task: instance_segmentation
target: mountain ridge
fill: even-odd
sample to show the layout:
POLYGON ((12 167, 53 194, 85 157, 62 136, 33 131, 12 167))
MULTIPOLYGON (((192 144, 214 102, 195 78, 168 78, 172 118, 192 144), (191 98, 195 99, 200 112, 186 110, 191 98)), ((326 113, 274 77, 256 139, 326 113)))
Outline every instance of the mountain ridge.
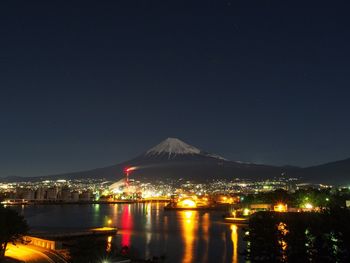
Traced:
POLYGON ((175 138, 167 138, 160 143, 136 157, 118 164, 114 165, 87 170, 67 173, 35 177, 12 177, 0 178, 0 181, 32 181, 60 179, 76 179, 89 178, 93 179, 104 178, 110 180, 117 180, 123 177, 125 167, 134 166, 139 167, 132 173, 135 178, 142 180, 151 180, 175 179, 184 178, 190 180, 202 181, 216 179, 231 179, 238 178, 242 179, 261 180, 270 179, 276 177, 281 177, 283 173, 288 177, 297 177, 306 182, 340 184, 350 184, 350 158, 320 165, 303 168, 292 166, 278 166, 250 163, 238 161, 230 161, 219 155, 209 153, 175 138))

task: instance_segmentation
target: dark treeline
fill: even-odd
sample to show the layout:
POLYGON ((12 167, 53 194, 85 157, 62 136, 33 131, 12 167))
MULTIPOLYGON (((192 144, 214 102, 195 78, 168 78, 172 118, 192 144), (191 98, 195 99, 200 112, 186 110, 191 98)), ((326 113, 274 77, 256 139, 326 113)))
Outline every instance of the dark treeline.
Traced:
POLYGON ((324 263, 333 262, 350 262, 350 210, 342 208, 325 209, 319 213, 289 213, 267 212, 256 212, 250 219, 245 238, 247 242, 246 257, 252 262, 320 262, 324 263))
POLYGON ((245 196, 242 203, 247 205, 253 203, 268 203, 275 204, 280 202, 287 203, 291 207, 299 207, 307 202, 312 203, 313 206, 318 207, 344 207, 346 200, 350 200, 350 190, 346 188, 339 190, 334 188, 318 189, 311 188, 307 189, 298 190, 293 193, 288 192, 282 189, 279 189, 274 191, 262 193, 252 194, 245 196))

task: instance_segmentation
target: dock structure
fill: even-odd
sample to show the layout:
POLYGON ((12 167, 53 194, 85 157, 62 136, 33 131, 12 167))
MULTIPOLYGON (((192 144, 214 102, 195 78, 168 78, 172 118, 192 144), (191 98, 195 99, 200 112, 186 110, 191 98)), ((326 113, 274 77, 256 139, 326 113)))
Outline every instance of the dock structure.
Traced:
POLYGON ((26 236, 23 238, 26 243, 31 245, 41 247, 45 249, 51 250, 55 250, 63 248, 62 247, 62 243, 58 241, 50 240, 36 237, 32 236, 26 236))
POLYGON ((80 237, 99 236, 116 235, 118 230, 116 227, 98 227, 96 228, 82 229, 74 231, 65 232, 59 231, 61 232, 33 232, 30 234, 34 237, 43 238, 57 239, 76 238, 80 237))

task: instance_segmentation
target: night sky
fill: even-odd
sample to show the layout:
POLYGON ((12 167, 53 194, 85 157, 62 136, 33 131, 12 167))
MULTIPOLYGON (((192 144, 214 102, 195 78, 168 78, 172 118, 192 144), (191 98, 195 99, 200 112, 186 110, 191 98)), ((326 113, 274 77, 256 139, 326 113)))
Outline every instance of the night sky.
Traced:
POLYGON ((350 18, 348 1, 248 1, 211 0, 191 1, 144 0, 140 1, 30 1, 2 0, 0 7, 0 176, 35 176, 82 170, 116 164, 139 154, 168 137, 176 137, 205 150, 219 154, 229 159, 279 165, 285 164, 307 166, 350 157, 350 18))

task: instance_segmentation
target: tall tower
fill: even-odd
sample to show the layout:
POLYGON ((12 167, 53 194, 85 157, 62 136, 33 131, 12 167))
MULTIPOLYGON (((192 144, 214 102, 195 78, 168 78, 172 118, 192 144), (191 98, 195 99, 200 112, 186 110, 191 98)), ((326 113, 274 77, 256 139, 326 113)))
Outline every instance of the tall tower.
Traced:
POLYGON ((127 188, 129 185, 129 176, 132 171, 136 170, 136 167, 127 167, 124 169, 125 179, 125 184, 127 188))

